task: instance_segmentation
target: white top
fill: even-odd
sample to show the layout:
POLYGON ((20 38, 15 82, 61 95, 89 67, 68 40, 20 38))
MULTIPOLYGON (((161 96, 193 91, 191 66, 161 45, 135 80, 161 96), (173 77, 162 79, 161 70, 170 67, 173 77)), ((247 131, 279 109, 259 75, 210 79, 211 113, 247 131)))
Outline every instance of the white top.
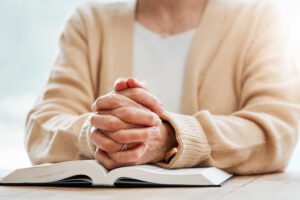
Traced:
POLYGON ((168 111, 180 113, 181 93, 182 95, 183 76, 187 58, 189 51, 192 39, 197 29, 193 29, 173 36, 163 37, 157 33, 153 32, 136 22, 134 29, 134 57, 133 76, 139 80, 143 80, 147 81, 147 85, 150 92, 157 97, 168 111))

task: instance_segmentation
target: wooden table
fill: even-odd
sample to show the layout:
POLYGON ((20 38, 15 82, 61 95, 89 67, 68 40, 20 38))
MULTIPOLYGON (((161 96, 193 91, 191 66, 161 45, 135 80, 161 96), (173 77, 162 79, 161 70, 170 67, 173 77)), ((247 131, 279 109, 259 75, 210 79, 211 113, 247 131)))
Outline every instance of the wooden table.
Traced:
POLYGON ((199 199, 203 200, 208 199, 225 199, 232 200, 236 199, 241 200, 245 200, 249 199, 254 200, 266 199, 277 200, 287 200, 291 199, 296 200, 300 200, 300 172, 287 172, 283 173, 267 175, 252 176, 236 177, 232 179, 220 188, 146 188, 138 189, 134 188, 128 189, 99 188, 64 188, 42 187, 0 187, 0 200, 31 199, 41 199, 45 200, 49 199, 53 199, 57 200, 61 199, 65 199, 78 200, 76 199, 91 200, 126 199, 130 200, 165 199, 175 200, 180 199, 199 199))

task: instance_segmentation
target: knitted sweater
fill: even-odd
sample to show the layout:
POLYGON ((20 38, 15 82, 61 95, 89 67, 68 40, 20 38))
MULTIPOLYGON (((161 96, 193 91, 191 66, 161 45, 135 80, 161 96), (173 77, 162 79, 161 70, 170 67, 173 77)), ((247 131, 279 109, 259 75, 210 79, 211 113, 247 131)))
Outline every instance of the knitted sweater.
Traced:
MULTIPOLYGON (((257 0, 209 0, 208 4, 192 43, 185 68, 181 112, 177 113, 167 112, 163 118, 173 126, 178 144, 178 152, 169 163, 156 163, 164 168, 180 168, 200 166, 214 166, 236 174, 250 174, 271 172, 283 170, 287 164, 297 140, 298 122, 300 115, 300 85, 293 58, 293 48, 288 31, 276 6, 271 1, 257 0)), ((68 20, 60 39, 60 52, 53 66, 52 72, 43 92, 28 115, 26 126, 26 145, 31 161, 35 164, 94 158, 95 146, 91 143, 89 134, 90 124, 88 118, 91 112, 91 106, 96 98, 112 90, 114 81, 120 77, 130 77, 132 73, 133 32, 135 1, 102 3, 95 1, 80 5, 68 20)))

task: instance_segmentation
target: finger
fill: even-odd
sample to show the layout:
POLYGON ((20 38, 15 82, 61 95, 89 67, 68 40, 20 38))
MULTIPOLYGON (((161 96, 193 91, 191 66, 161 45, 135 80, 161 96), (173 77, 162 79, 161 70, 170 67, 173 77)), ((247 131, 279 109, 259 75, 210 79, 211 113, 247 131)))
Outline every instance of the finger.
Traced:
POLYGON ((109 115, 109 111, 105 111, 106 115, 103 115, 98 112, 92 114, 90 120, 92 125, 97 128, 104 131, 113 132, 123 129, 125 129, 137 127, 124 121, 113 115, 109 115))
POLYGON ((134 106, 146 109, 145 107, 137 103, 131 99, 123 95, 122 95, 115 93, 109 93, 100 97, 93 103, 92 108, 93 112, 95 112, 101 110, 109 110, 118 108, 124 106, 134 106))
POLYGON ((165 110, 157 98, 145 90, 141 88, 131 88, 121 91, 117 92, 131 99, 137 103, 142 105, 156 113, 160 116, 164 113, 165 110))
POLYGON ((108 154, 110 158, 111 158, 118 163, 137 163, 139 159, 141 159, 148 149, 149 147, 147 144, 143 143, 130 150, 126 151, 111 153, 108 154))
POLYGON ((97 161, 105 167, 110 170, 119 167, 130 166, 142 164, 142 162, 138 161, 137 162, 125 163, 118 163, 111 158, 107 153, 99 148, 97 148, 97 149, 94 156, 97 161))
POLYGON ((127 107, 121 107, 117 109, 107 111, 109 110, 98 111, 97 114, 104 115, 113 115, 121 120, 130 124, 138 125, 143 126, 159 126, 162 122, 158 115, 150 111, 149 111, 135 107, 129 106, 125 106, 127 107))
POLYGON ((124 81, 127 82, 128 79, 126 78, 117 78, 114 83, 114 88, 116 85, 117 84, 124 81))
POLYGON ((119 151, 122 147, 122 144, 120 144, 116 142, 110 138, 108 137, 99 130, 97 129, 96 129, 91 132, 91 139, 92 143, 103 150, 107 152, 115 152, 119 151))
POLYGON ((106 152, 105 152, 99 148, 97 148, 97 149, 94 156, 95 156, 95 159, 101 164, 105 167, 110 170, 115 168, 119 167, 119 164, 109 157, 106 152))
POLYGON ((127 81, 127 86, 128 84, 129 88, 136 88, 136 87, 145 89, 146 90, 147 90, 146 83, 147 85, 146 81, 138 81, 138 80, 133 78, 129 78, 127 81))
POLYGON ((115 91, 119 91, 124 90, 129 88, 128 84, 128 80, 126 78, 122 78, 120 79, 119 79, 115 82, 114 87, 115 91))
POLYGON ((118 78, 114 84, 114 89, 117 91, 125 90, 125 89, 138 87, 147 90, 147 86, 146 88, 147 82, 145 81, 138 81, 137 79, 133 78, 125 79, 127 78, 120 78, 119 80, 118 78))
POLYGON ((125 144, 136 143, 145 143, 155 136, 155 135, 159 134, 160 130, 159 127, 155 126, 153 127, 142 128, 126 129, 117 131, 112 133, 108 133, 107 136, 113 140, 119 143, 125 144))

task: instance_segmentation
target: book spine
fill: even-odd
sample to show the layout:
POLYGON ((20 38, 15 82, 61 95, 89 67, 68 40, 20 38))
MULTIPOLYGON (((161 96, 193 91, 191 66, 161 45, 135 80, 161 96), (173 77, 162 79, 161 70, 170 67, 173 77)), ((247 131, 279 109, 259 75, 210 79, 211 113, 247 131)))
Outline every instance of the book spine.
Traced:
POLYGON ((106 184, 94 184, 93 187, 98 188, 114 188, 115 186, 114 185, 106 184))

